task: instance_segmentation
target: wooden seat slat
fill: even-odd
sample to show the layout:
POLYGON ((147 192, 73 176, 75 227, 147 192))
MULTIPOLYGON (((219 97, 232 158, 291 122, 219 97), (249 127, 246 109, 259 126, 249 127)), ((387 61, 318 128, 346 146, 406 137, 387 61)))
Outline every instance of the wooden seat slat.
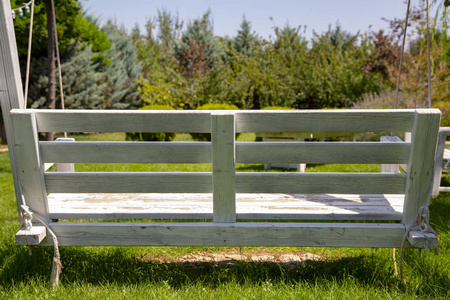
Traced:
MULTIPOLYGON (((342 220, 401 220, 405 195, 349 195, 327 194, 236 194, 236 209, 237 219, 267 219, 342 220)), ((49 212, 52 219, 79 218, 132 219, 130 218, 147 219, 155 218, 162 219, 172 218, 187 219, 212 219, 213 205, 212 194, 179 194, 175 193, 159 194, 154 193, 144 194, 52 194, 48 195, 49 212)))

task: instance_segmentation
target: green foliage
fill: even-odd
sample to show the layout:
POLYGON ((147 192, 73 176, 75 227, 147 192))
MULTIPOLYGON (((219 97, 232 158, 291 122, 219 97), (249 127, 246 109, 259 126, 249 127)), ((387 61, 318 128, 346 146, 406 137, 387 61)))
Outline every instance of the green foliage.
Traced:
POLYGON ((197 110, 237 110, 240 109, 236 106, 231 104, 221 103, 209 103, 198 107, 197 110))
MULTIPOLYGON (((103 97, 102 92, 105 86, 99 82, 103 74, 97 71, 98 64, 94 63, 93 59, 95 55, 91 50, 91 47, 80 44, 78 46, 74 45, 66 49, 62 62, 62 70, 65 108, 72 109, 84 108, 89 109, 97 108, 103 97)), ((46 108, 48 87, 47 64, 47 57, 40 57, 33 60, 31 65, 30 82, 28 101, 28 106, 32 108, 46 108)), ((57 107, 61 108, 61 100, 60 93, 56 92, 57 107)), ((60 85, 57 85, 58 90, 60 85)))
POLYGON ((166 83, 160 86, 155 85, 151 84, 146 80, 141 79, 137 81, 139 85, 138 89, 142 102, 146 105, 156 105, 160 104, 161 105, 165 104, 169 106, 174 106, 176 99, 171 95, 171 91, 166 83))
MULTIPOLYGON (((209 103, 201 106, 196 109, 199 110, 237 110, 240 109, 236 106, 231 104, 221 103, 209 103)), ((209 133, 190 133, 190 134, 194 140, 199 141, 211 141, 211 134, 209 133)), ((240 134, 238 132, 235 137, 237 139, 240 134)))
MULTIPOLYGON (((173 71, 173 78, 165 77, 160 80, 156 80, 152 82, 148 79, 143 79, 137 80, 138 86, 138 91, 141 99, 144 105, 155 105, 153 104, 167 105, 173 107, 182 109, 190 106, 189 102, 190 92, 188 87, 184 79, 177 76, 177 74, 173 71)), ((198 98, 195 94, 194 98, 198 98)), ((170 71, 165 74, 170 74, 170 71)))
POLYGON ((98 108, 107 109, 135 109, 141 106, 141 101, 139 96, 137 79, 141 76, 142 68, 137 58, 136 45, 132 37, 127 35, 124 31, 120 30, 115 23, 110 20, 101 30, 106 33, 111 43, 111 49, 105 53, 105 58, 109 61, 108 65, 102 68, 105 75, 102 80, 105 84, 105 88, 103 94, 103 99, 98 108))
POLYGON ((180 68, 184 77, 190 81, 191 99, 191 108, 194 108, 195 104, 195 94, 194 90, 195 84, 195 79, 201 78, 206 71, 212 68, 220 53, 220 49, 217 45, 213 32, 212 23, 210 19, 211 12, 209 9, 202 17, 201 19, 196 19, 191 23, 188 24, 187 29, 182 35, 181 39, 175 46, 175 54, 176 62, 180 68))
MULTIPOLYGON (((111 21, 99 32, 94 17, 82 17, 75 20, 68 19, 58 30, 77 33, 72 42, 84 41, 92 43, 93 61, 98 62, 97 69, 103 75, 96 85, 102 87, 103 98, 98 104, 98 108, 136 108, 142 105, 161 104, 183 109, 191 109, 209 103, 225 103, 235 105, 241 109, 259 109, 269 106, 291 107, 296 109, 337 108, 350 107, 364 98, 366 94, 376 95, 392 87, 395 74, 394 64, 398 61, 396 39, 382 34, 349 34, 338 24, 324 33, 315 35, 311 41, 305 41, 303 27, 274 27, 275 40, 264 40, 251 30, 251 23, 244 17, 235 37, 214 37, 211 12, 207 11, 203 16, 190 22, 183 29, 183 22, 163 8, 156 16, 147 20, 146 31, 142 34, 137 26, 128 34, 111 21), (103 50, 110 46, 110 51, 103 50)), ((448 75, 448 38, 444 24, 442 30, 433 31, 434 42, 439 43, 441 55, 433 61, 436 81, 445 82, 448 75)), ((36 73, 33 77, 33 96, 42 104, 45 96, 45 78, 36 73)), ((441 83, 435 92, 436 102, 444 101, 447 85, 441 83)), ((404 87, 422 98, 423 87, 407 83, 404 87)), ((82 16, 77 1, 71 0, 68 10, 74 10, 71 16, 82 16)), ((417 69, 422 77, 424 73, 420 61, 405 68, 412 70, 417 69)), ((16 30, 25 36, 26 22, 24 17, 16 30)), ((47 67, 37 58, 34 64, 43 71, 47 67)), ((423 40, 411 44, 411 56, 415 55, 414 51, 423 40)), ((38 20, 42 9, 38 4, 38 20)), ((76 46, 80 50, 88 45, 76 46)), ((408 76, 408 80, 421 76, 408 76)), ((34 107, 43 107, 37 103, 34 107)))
POLYGON ((255 34, 251 32, 251 23, 247 20, 246 19, 244 14, 242 22, 240 26, 240 31, 239 29, 236 37, 235 37, 233 42, 233 46, 238 52, 244 54, 242 55, 250 56, 254 55, 255 42, 256 43, 257 42, 257 38, 255 34))
MULTIPOLYGON (((72 47, 74 42, 92 46, 94 52, 101 53, 109 49, 110 45, 108 40, 105 34, 99 31, 92 18, 84 16, 82 12, 82 8, 78 0, 67 0, 63 1, 55 1, 56 20, 59 45, 61 53, 65 52, 68 47, 72 47)), ((33 25, 33 30, 32 51, 33 58, 43 57, 47 57, 47 19, 45 5, 45 1, 36 1, 33 25)), ((27 50, 30 18, 28 14, 24 14, 22 19, 16 18, 14 25, 18 48, 19 58, 21 66, 25 65, 27 50)), ((24 1, 20 0, 16 0, 11 2, 12 8, 23 6, 24 1)))
POLYGON ((291 51, 295 51, 296 45, 298 45, 304 43, 304 38, 302 37, 301 36, 299 32, 301 28, 300 26, 296 28, 291 27, 287 24, 286 26, 281 29, 277 27, 275 27, 275 29, 276 39, 274 43, 274 47, 277 49, 282 49, 291 51))
POLYGON ((296 110, 293 108, 288 107, 276 106, 270 106, 262 108, 262 110, 296 110))
POLYGON ((163 105, 154 104, 150 105, 147 105, 140 108, 139 110, 174 110, 174 108, 167 105, 163 105))
POLYGON ((200 19, 196 19, 187 25, 186 31, 182 33, 181 39, 178 44, 175 45, 175 56, 179 64, 184 68, 188 67, 182 63, 185 58, 186 54, 193 50, 202 53, 207 64, 207 68, 212 68, 215 60, 219 57, 220 51, 215 39, 213 32, 213 28, 211 20, 211 11, 207 10, 200 19), (194 48, 201 48, 199 49, 191 49, 194 48))
POLYGON ((357 35, 353 35, 349 33, 342 29, 339 23, 337 23, 335 29, 333 30, 329 26, 329 38, 331 45, 335 48, 340 48, 344 50, 345 50, 349 49, 353 47, 358 37, 359 33, 357 35))
POLYGON ((442 114, 441 121, 441 126, 450 126, 450 102, 448 101, 441 101, 434 104, 433 107, 436 108, 440 109, 442 114))
POLYGON ((379 93, 383 85, 384 75, 377 69, 367 70, 374 47, 369 36, 361 35, 357 44, 354 36, 347 36, 346 32, 340 29, 332 30, 320 36, 317 34, 310 47, 300 33, 300 27, 296 28, 285 26, 283 29, 275 27, 276 39, 274 43, 258 39, 252 45, 252 56, 246 55, 236 50, 233 44, 225 39, 221 44, 222 48, 226 49, 224 59, 203 75, 198 84, 197 92, 199 104, 211 102, 216 103, 231 103, 242 109, 258 109, 268 106, 280 106, 298 108, 331 108, 348 107, 363 97, 367 93, 379 93))
MULTIPOLYGON (((126 140, 131 141, 171 141, 175 138, 176 134, 176 133, 172 132, 168 133, 158 132, 147 133, 137 132, 129 132, 127 133, 126 134, 126 140)), ((175 109, 171 107, 166 105, 148 105, 143 107, 142 107, 138 110, 173 110, 175 109)))
MULTIPOLYGON (((63 79, 63 85, 65 89, 67 108, 84 108, 95 108, 100 101, 100 95, 104 86, 99 82, 99 78, 103 74, 97 70, 98 64, 105 64, 103 52, 110 48, 110 43, 105 34, 99 31, 94 19, 83 15, 80 4, 78 0, 67 0, 65 1, 55 1, 56 18, 59 47, 61 56, 63 79), (88 95, 93 99, 88 99, 88 95)), ((46 108, 48 89, 47 42, 47 19, 45 1, 36 1, 33 26, 32 52, 30 78, 29 96, 27 100, 29 106, 35 108, 46 108)), ((23 18, 17 18, 14 23, 20 63, 23 77, 25 73, 30 17, 27 13, 23 18)), ((13 1, 12 8, 22 6, 24 1, 13 1)), ((57 102, 60 103, 60 95, 56 93, 57 102)))

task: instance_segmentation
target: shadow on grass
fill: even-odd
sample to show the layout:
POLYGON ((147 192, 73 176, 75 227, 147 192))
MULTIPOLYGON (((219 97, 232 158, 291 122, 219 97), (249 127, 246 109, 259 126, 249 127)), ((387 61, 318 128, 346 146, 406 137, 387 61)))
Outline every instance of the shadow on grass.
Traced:
MULTIPOLYGON (((301 263, 246 262, 242 261, 207 262, 160 262, 156 260, 144 260, 139 257, 152 252, 153 248, 143 247, 131 249, 126 247, 65 247, 60 250, 64 268, 61 277, 62 284, 81 284, 102 285, 106 284, 127 285, 154 284, 165 283, 176 289, 197 285, 214 288, 227 283, 235 283, 243 285, 260 285, 266 282, 294 285, 299 284, 326 285, 333 281, 344 288, 349 279, 364 287, 386 290, 394 289, 402 293, 433 297, 437 296, 446 297, 450 288, 450 258, 448 237, 450 208, 450 194, 433 199, 430 206, 433 227, 441 234, 441 256, 427 255, 417 258, 416 251, 408 250, 405 254, 405 272, 407 284, 394 275, 390 249, 369 250, 359 255, 316 261, 308 261, 301 263)), ((53 252, 52 247, 45 247, 34 250, 30 257, 26 247, 15 245, 12 238, 0 246, 0 286, 6 289, 17 284, 31 282, 48 282, 53 252)))
MULTIPOLYGON (((330 260, 280 263, 266 262, 248 262, 236 260, 213 262, 171 262, 145 261, 131 255, 127 248, 121 247, 112 248, 108 247, 107 251, 98 251, 93 248, 82 248, 69 247, 60 249, 64 268, 61 277, 62 284, 67 283, 87 283, 100 285, 109 283, 122 284, 159 283, 164 282, 175 288, 181 288, 188 285, 199 284, 214 288, 224 283, 231 282, 242 284, 260 284, 264 282, 294 284, 308 282, 314 284, 322 280, 339 282, 349 276, 364 284, 377 284, 382 281, 384 286, 395 284, 399 281, 392 276, 393 270, 391 265, 377 255, 362 256, 330 260)), ((1 285, 7 287, 14 283, 28 282, 34 279, 47 281, 51 270, 51 264, 53 252, 52 248, 41 248, 34 250, 33 256, 29 256, 24 247, 17 247, 21 248, 10 260, 3 271, 0 280, 1 285)))

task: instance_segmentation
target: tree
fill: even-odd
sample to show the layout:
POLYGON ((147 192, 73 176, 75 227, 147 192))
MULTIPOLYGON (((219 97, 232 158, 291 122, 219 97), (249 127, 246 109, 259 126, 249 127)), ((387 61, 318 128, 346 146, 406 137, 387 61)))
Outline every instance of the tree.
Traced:
MULTIPOLYGON (((81 7, 78 0, 67 0, 63 1, 55 1, 56 17, 59 47, 62 61, 68 60, 67 54, 76 54, 67 48, 74 48, 81 50, 84 47, 92 46, 91 51, 96 53, 92 58, 95 63, 104 63, 102 53, 110 47, 109 41, 104 33, 100 32, 95 23, 95 19, 83 15, 81 7)), ((48 33, 54 32, 46 28, 53 23, 51 18, 47 18, 46 8, 49 8, 49 14, 51 17, 51 5, 46 5, 50 0, 45 1, 36 2, 35 7, 31 66, 38 66, 40 72, 49 72, 53 75, 54 60, 47 57, 54 57, 54 51, 48 47, 55 44, 49 39, 48 33), (52 64, 45 68, 41 67, 44 62, 52 64)), ((28 34, 30 17, 25 15, 22 19, 18 18, 15 21, 15 28, 19 58, 23 77, 25 72, 28 41, 28 34)), ((53 90, 48 96, 50 88, 43 89, 42 82, 48 82, 48 76, 42 74, 34 74, 34 79, 39 81, 30 80, 30 90, 34 88, 34 93, 30 93, 27 101, 30 106, 35 101, 39 101, 32 107, 44 107, 42 103, 42 95, 37 94, 37 90, 45 93, 44 97, 48 97, 48 106, 53 107, 59 106, 54 102, 57 96, 53 96, 53 90)), ((23 5, 23 1, 15 0, 12 4, 13 7, 18 7, 23 5)), ((56 85, 52 83, 51 88, 56 90, 56 85)))
MULTIPOLYGON (((75 44, 71 47, 67 48, 64 54, 62 64, 62 70, 65 107, 69 109, 77 109, 81 108, 90 109, 96 109, 102 101, 104 85, 100 83, 103 74, 97 71, 98 64, 94 63, 93 59, 95 55, 91 50, 91 46, 86 46, 83 44, 75 44)), ((35 99, 30 106, 33 108, 45 108, 47 100, 45 96, 48 88, 48 79, 46 69, 48 65, 47 58, 42 57, 33 61, 32 70, 30 76, 32 84, 29 91, 29 98, 35 99)), ((58 104, 62 102, 58 92, 56 98, 58 104)), ((61 106, 57 105, 57 108, 61 106)))
POLYGON ((175 56, 184 76, 190 80, 191 94, 191 108, 194 108, 194 79, 199 78, 209 69, 213 66, 214 62, 218 57, 220 52, 214 39, 213 30, 210 20, 210 13, 209 9, 202 17, 201 19, 197 19, 188 25, 187 30, 183 34, 179 43, 175 48, 175 56))
POLYGON ((329 26, 329 39, 334 48, 339 48, 343 50, 347 50, 353 46, 357 39, 359 34, 359 32, 355 35, 350 34, 350 33, 343 30, 342 29, 339 23, 335 25, 337 26, 336 27, 333 31, 329 26))
POLYGON ((157 19, 158 23, 158 30, 159 28, 158 37, 159 43, 161 50, 161 63, 164 68, 168 66, 172 65, 174 56, 175 46, 178 38, 179 33, 183 26, 183 22, 179 20, 178 16, 173 16, 165 9, 161 9, 163 10, 158 10, 158 15, 157 19))
MULTIPOLYGON (((46 0, 45 4, 47 16, 47 25, 48 47, 47 51, 48 71, 48 90, 46 107, 50 109, 55 109, 56 103, 56 76, 55 55, 55 51, 54 16, 55 13, 54 10, 53 0, 46 0)), ((53 141, 54 137, 54 133, 49 131, 46 135, 46 141, 53 141)))
POLYGON ((137 89, 138 85, 136 81, 141 74, 142 68, 137 58, 136 44, 132 36, 128 36, 123 30, 121 30, 110 20, 101 30, 106 33, 111 44, 110 50, 105 53, 105 58, 108 60, 109 64, 101 69, 105 72, 103 80, 106 86, 103 95, 103 99, 100 108, 124 109, 137 108, 141 106, 141 102, 137 89))
POLYGON ((299 32, 301 28, 301 26, 300 26, 296 28, 291 27, 287 23, 281 30, 277 27, 275 27, 276 41, 275 39, 274 45, 275 49, 278 49, 283 48, 291 51, 295 49, 295 45, 303 44, 304 40, 305 39, 301 37, 299 32))
POLYGON ((237 36, 234 39, 233 44, 234 48, 239 52, 245 55, 250 56, 253 54, 254 43, 258 42, 257 41, 257 36, 251 32, 251 23, 247 20, 246 19, 244 14, 237 36))

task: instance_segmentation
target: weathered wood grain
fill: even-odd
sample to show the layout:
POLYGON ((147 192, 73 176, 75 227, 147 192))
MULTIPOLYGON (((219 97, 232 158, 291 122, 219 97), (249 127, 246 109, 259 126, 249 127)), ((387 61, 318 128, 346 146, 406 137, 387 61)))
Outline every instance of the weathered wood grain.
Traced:
MULTIPOLYGON (((385 173, 400 173, 400 168, 399 163, 390 164, 382 163, 380 168, 380 172, 385 173)), ((381 142, 394 143, 403 143, 403 141, 397 136, 382 136, 380 139, 381 142)), ((403 156, 407 160, 402 162, 404 162, 403 167, 404 170, 408 170, 406 162, 407 163, 409 160, 409 152, 408 154, 403 156)), ((407 151, 411 151, 409 147, 407 151)))
POLYGON ((205 133, 210 132, 210 113, 201 111, 163 111, 159 110, 155 111, 149 110, 144 111, 140 110, 81 110, 37 110, 36 115, 39 132, 49 132, 53 131, 66 132, 194 132, 205 133))
POLYGON ((9 0, 1 0, 0 9, 0 105, 2 109, 2 116, 8 144, 11 167, 14 183, 17 206, 19 210, 22 203, 20 188, 19 174, 14 146, 15 144, 14 135, 9 113, 11 109, 20 109, 25 108, 25 103, 22 89, 23 87, 21 79, 16 40, 15 35, 14 26, 11 13, 11 6, 9 0))
POLYGON ((401 194, 405 193, 406 174, 387 174, 365 173, 252 173, 238 173, 236 176, 236 191, 239 193, 327 193, 338 194, 342 193, 347 194, 401 194))
POLYGON ((39 245, 43 240, 46 236, 46 229, 44 226, 34 225, 30 230, 24 229, 26 228, 21 228, 16 234, 15 238, 15 242, 19 245, 39 245))
POLYGON ((94 172, 59 173, 46 173, 45 176, 46 189, 48 193, 177 193, 181 192, 188 193, 212 193, 212 178, 211 173, 196 172, 174 173, 160 173, 132 172, 112 173, 104 172, 100 173, 94 172))
POLYGON ((433 248, 438 248, 438 240, 437 236, 433 233, 429 232, 415 231, 410 231, 407 238, 408 242, 410 243, 412 247, 417 248, 426 248, 424 249, 433 248))
POLYGON ((67 163, 211 163, 211 143, 207 142, 103 142, 77 142, 73 143, 67 142, 39 142, 42 154, 42 159, 44 162, 67 163))
MULTIPOLYGON (((62 162, 58 162, 55 164, 55 168, 57 172, 75 172, 75 170, 74 163, 68 162, 70 163, 62 162)), ((76 139, 72 138, 58 138, 54 141, 57 143, 60 143, 65 142, 74 143, 76 139)), ((42 151, 42 147, 41 150, 41 160, 43 155, 42 151)))
POLYGON ((280 163, 291 164, 305 162, 312 164, 326 164, 331 163, 354 164, 394 164, 407 163, 410 150, 410 143, 404 143, 360 142, 260 142, 256 143, 248 142, 242 143, 236 143, 236 159, 237 163, 280 163))
MULTIPOLYGON (((400 247, 403 236, 406 230, 404 224, 367 224, 355 223, 349 224, 339 223, 206 223, 50 223, 51 228, 57 236, 61 246, 104 246, 108 245, 133 246, 259 246, 291 246, 346 247, 400 247)), ((43 244, 49 246, 51 242, 46 239, 43 244)))
POLYGON ((235 128, 234 116, 232 113, 224 112, 215 112, 211 114, 212 134, 212 155, 213 161, 212 163, 213 175, 212 179, 213 183, 213 206, 214 222, 236 222, 236 212, 235 169, 235 128))
POLYGON ((411 131, 413 124, 414 114, 414 110, 329 110, 325 111, 321 110, 303 110, 301 113, 289 111, 273 111, 261 110, 259 111, 240 111, 236 112, 236 132, 359 132, 382 131, 411 131))
MULTIPOLYGON (((236 218, 244 220, 366 220, 400 221, 402 217, 404 195, 398 195, 305 194, 236 194, 236 218)), ((48 197, 50 219, 86 219, 90 218, 109 219, 212 219, 213 201, 211 194, 187 194, 183 193, 145 194, 51 194, 48 197)))
POLYGON ((412 132, 412 144, 410 158, 408 165, 410 170, 407 182, 406 188, 404 210, 403 223, 409 225, 414 224, 417 218, 420 207, 424 206, 428 207, 431 195, 432 189, 433 174, 435 153, 440 120, 440 110, 416 110, 414 126, 412 132))
MULTIPOLYGON (((428 205, 431 188, 430 174, 440 113, 436 110, 333 111, 265 112, 167 112, 72 111, 64 112, 16 110, 12 112, 26 121, 18 125, 17 134, 28 129, 32 155, 23 163, 40 177, 31 187, 39 191, 38 182, 46 185, 40 187, 46 207, 45 193, 51 193, 48 200, 49 212, 46 219, 72 218, 143 219, 152 218, 209 219, 215 222, 168 223, 50 223, 61 241, 61 245, 207 245, 230 246, 324 246, 375 247, 399 247, 406 228, 419 206, 428 205), (95 142, 63 143, 41 142, 38 148, 37 133, 39 131, 173 131, 212 132, 212 143, 105 143, 95 142), (388 130, 393 131, 413 131, 412 143, 348 143, 344 142, 326 143, 235 143, 235 131, 279 132, 339 132, 343 130, 351 132, 388 130), (75 163, 82 162, 106 162, 147 163, 154 162, 199 163, 212 162, 212 173, 44 173, 44 163, 52 162, 75 163), (235 161, 247 163, 357 163, 408 164, 407 173, 235 173, 235 161), (354 220, 397 221, 402 220, 403 224, 371 223, 269 223, 268 220, 306 220, 349 221, 354 220), (267 222, 236 222, 237 219, 267 222), (55 129, 64 119, 66 127, 55 129), (87 122, 78 122, 85 117, 87 122), (404 200, 405 192, 409 200, 404 200)), ((419 239, 412 239, 413 244, 421 246, 419 239)), ((18 148, 22 147, 23 141, 19 139, 18 148)))
POLYGON ((33 212, 38 214, 43 221, 48 220, 47 193, 45 188, 44 169, 44 165, 41 160, 38 144, 38 137, 36 129, 35 118, 34 114, 31 112, 24 114, 11 114, 12 127, 14 128, 13 133, 15 144, 15 156, 20 183, 21 191, 25 199, 26 203, 33 212))
POLYGON ((438 140, 436 152, 435 157, 435 163, 434 168, 433 183, 432 196, 436 196, 439 194, 442 174, 442 169, 444 168, 444 162, 448 162, 445 165, 447 165, 450 159, 450 155, 448 154, 446 155, 448 149, 445 149, 445 145, 448 135, 450 135, 450 127, 441 127, 439 130, 438 140))

